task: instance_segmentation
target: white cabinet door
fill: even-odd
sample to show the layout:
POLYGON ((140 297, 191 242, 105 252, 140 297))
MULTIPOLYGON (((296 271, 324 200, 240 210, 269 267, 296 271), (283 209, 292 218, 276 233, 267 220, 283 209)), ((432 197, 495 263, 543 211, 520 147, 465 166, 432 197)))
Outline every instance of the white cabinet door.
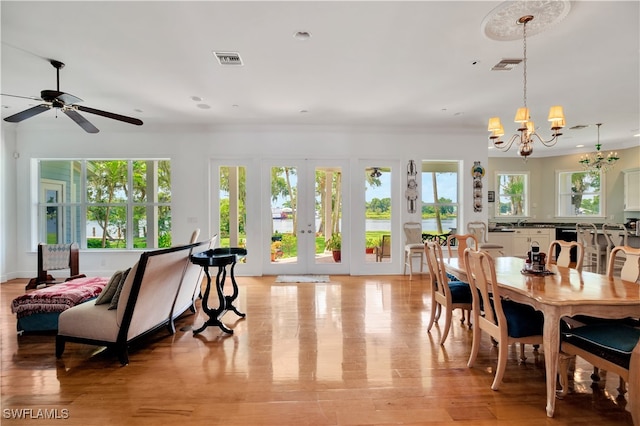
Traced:
POLYGON ((544 228, 536 229, 529 228, 527 229, 518 229, 513 233, 512 248, 512 255, 519 257, 526 257, 533 242, 537 242, 541 252, 546 252, 552 239, 552 234, 555 235, 555 229, 551 228, 544 228))
POLYGON ((488 243, 498 244, 503 246, 502 252, 503 252, 505 256, 512 256, 512 238, 513 232, 489 232, 488 235, 488 243))
POLYGON ((518 229, 513 233, 512 244, 512 255, 518 257, 526 257, 528 251, 530 247, 530 238, 529 233, 527 229, 518 229))
POLYGON ((624 170, 624 211, 640 211, 640 169, 624 170))

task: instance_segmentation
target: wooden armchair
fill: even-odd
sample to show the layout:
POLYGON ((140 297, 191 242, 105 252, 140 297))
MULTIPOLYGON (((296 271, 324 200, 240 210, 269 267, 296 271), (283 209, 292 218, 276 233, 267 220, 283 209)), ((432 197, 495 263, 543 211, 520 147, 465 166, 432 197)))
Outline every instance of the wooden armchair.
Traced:
POLYGON ((54 284, 71 280, 76 278, 85 277, 85 275, 79 273, 79 251, 77 243, 67 244, 46 244, 40 243, 38 246, 38 273, 37 277, 30 280, 25 289, 27 290, 36 288, 41 285, 54 284), (69 277, 64 280, 57 280, 47 271, 56 270, 64 270, 69 269, 69 277))

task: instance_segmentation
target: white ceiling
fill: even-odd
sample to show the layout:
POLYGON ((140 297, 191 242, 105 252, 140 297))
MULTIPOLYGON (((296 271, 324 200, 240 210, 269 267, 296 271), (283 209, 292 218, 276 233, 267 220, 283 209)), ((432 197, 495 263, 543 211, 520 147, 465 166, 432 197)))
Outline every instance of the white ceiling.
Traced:
MULTIPOLYGON (((488 143, 486 125, 489 116, 500 115, 508 135, 517 129, 511 119, 522 102, 522 65, 500 73, 489 69, 503 58, 522 58, 522 40, 494 41, 483 35, 482 22, 502 1, 274 2, 270 1, 124 2, 1 1, 1 93, 39 97, 42 89, 56 89, 55 69, 46 61, 53 58, 67 64, 61 72, 60 89, 84 99, 83 105, 143 119, 141 128, 89 114, 82 114, 102 131, 150 131, 166 128, 205 129, 223 125, 260 125, 277 124, 382 127, 476 134, 479 142, 488 143), (213 51, 238 51, 244 62, 244 66, 220 66, 213 51), (297 31, 308 31, 312 38, 301 42, 292 36, 297 31)), ((528 105, 542 135, 549 136, 546 117, 550 105, 563 104, 567 120, 564 135, 555 148, 536 148, 535 156, 594 150, 596 126, 571 131, 572 126, 602 122, 601 135, 604 150, 640 145, 640 108, 640 1, 575 1, 564 20, 528 38, 528 105), (581 150, 574 147, 581 143, 587 146, 581 150)), ((78 127, 64 115, 50 111, 16 124, 2 122, 3 126, 43 128, 78 127)), ((2 96, 3 119, 38 103, 32 100, 2 96)), ((524 3, 523 15, 538 2, 524 3)), ((513 148, 505 156, 517 156, 513 148)))

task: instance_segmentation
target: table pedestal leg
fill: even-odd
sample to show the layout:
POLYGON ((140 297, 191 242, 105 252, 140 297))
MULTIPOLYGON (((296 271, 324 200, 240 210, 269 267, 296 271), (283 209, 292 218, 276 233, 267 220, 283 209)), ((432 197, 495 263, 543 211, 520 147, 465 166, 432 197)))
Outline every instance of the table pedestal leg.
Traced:
POLYGON ((226 270, 224 266, 220 266, 216 278, 216 286, 219 302, 219 306, 217 309, 213 309, 208 306, 208 300, 210 292, 211 282, 211 278, 207 266, 204 266, 205 273, 207 277, 207 284, 204 295, 203 294, 202 305, 203 310, 210 318, 199 328, 193 331, 193 334, 197 334, 201 332, 208 326, 217 326, 226 333, 233 334, 233 330, 226 327, 219 319, 227 312, 227 299, 223 294, 223 286, 226 275, 226 270))

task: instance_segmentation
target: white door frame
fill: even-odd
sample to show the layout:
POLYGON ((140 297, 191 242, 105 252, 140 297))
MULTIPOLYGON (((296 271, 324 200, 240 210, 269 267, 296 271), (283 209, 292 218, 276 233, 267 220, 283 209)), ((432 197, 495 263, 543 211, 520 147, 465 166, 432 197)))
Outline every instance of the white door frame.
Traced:
POLYGON ((262 203, 261 210, 263 235, 262 242, 262 272, 267 275, 290 274, 350 274, 350 240, 351 234, 349 225, 351 219, 348 208, 350 204, 349 187, 350 178, 349 169, 349 161, 341 159, 264 159, 262 165, 262 203), (326 262, 315 262, 315 170, 320 167, 340 167, 342 174, 342 203, 341 222, 342 246, 342 258, 340 263, 326 262), (298 242, 298 262, 271 262, 270 257, 271 232, 272 226, 271 199, 271 167, 285 167, 295 167, 298 172, 297 179, 298 193, 297 228, 298 242))

